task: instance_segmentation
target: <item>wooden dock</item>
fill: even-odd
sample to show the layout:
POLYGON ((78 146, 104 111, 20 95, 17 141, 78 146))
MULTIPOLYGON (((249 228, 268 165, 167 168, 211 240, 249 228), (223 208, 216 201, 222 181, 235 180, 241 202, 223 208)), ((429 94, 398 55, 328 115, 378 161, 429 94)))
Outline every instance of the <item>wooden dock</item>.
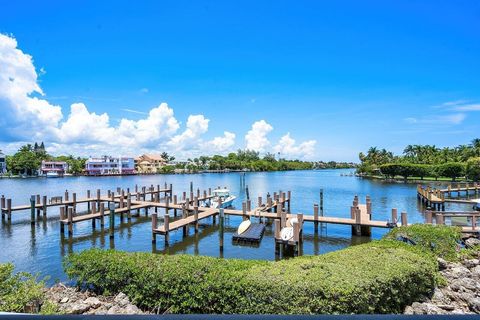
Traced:
POLYGON ((452 225, 460 227, 463 233, 480 233, 480 227, 478 224, 478 219, 480 216, 480 211, 447 211, 449 212, 441 211, 426 211, 426 224, 433 224, 434 221, 438 225, 445 225, 447 219, 450 219, 450 225, 452 225), (463 220, 460 224, 458 220, 463 220), (457 219, 459 218, 465 218, 463 219, 457 219))
POLYGON ((473 193, 475 195, 479 195, 480 191, 480 185, 476 183, 465 183, 462 187, 461 183, 454 186, 448 184, 447 188, 441 189, 432 188, 429 186, 424 187, 421 185, 417 185, 417 196, 419 200, 425 205, 435 210, 445 210, 445 203, 475 204, 476 202, 471 199, 458 199, 461 195, 462 191, 467 197, 473 193), (457 197, 455 199, 454 194, 456 193, 457 197))

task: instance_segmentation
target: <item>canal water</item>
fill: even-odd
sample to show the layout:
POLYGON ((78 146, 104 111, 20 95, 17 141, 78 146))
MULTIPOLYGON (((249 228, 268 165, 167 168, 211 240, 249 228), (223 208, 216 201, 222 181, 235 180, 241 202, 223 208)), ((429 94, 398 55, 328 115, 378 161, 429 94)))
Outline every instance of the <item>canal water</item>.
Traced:
MULTIPOLYGON (((94 247, 101 248, 114 248, 120 250, 154 252, 161 254, 191 254, 230 258, 275 260, 273 225, 268 224, 262 242, 257 246, 245 246, 232 242, 232 236, 241 221, 241 217, 227 217, 225 223, 224 250, 220 253, 218 223, 213 226, 211 218, 201 221, 199 233, 195 234, 192 226, 188 236, 184 238, 181 230, 171 233, 170 244, 166 249, 162 236, 158 236, 156 246, 151 243, 151 217, 132 218, 130 223, 125 218, 122 224, 118 215, 115 219, 115 239, 110 241, 107 227, 104 232, 99 226, 93 231, 90 221, 75 224, 72 238, 61 236, 58 208, 50 208, 46 219, 40 218, 32 227, 29 211, 12 213, 12 222, 1 221, 0 238, 0 263, 13 261, 18 271, 27 271, 49 277, 48 283, 67 280, 62 269, 62 260, 65 255, 94 247)), ((423 212, 416 199, 416 188, 415 184, 391 183, 362 179, 348 175, 352 170, 331 170, 247 173, 245 179, 253 204, 260 194, 265 200, 267 192, 292 190, 291 212, 296 213, 313 214, 313 203, 319 203, 319 190, 324 189, 324 216, 349 217, 353 196, 358 195, 364 204, 366 194, 372 198, 373 220, 389 220, 392 207, 407 212, 409 222, 423 222, 423 212)), ((174 193, 180 195, 184 191, 188 192, 192 181, 195 190, 227 186, 238 197, 234 204, 238 209, 246 197, 240 173, 228 173, 220 174, 210 174, 107 177, 69 177, 54 179, 43 178, 31 179, 0 179, 0 193, 13 200, 13 205, 28 204, 30 195, 62 196, 65 190, 77 193, 77 198, 84 198, 89 188, 94 195, 96 189, 115 191, 117 187, 134 189, 135 184, 141 186, 173 184, 174 193)), ((304 233, 303 254, 321 254, 379 238, 385 233, 385 229, 372 229, 372 237, 351 237, 351 226, 328 225, 315 234, 313 224, 305 222, 304 233)), ((456 205, 445 209, 470 209, 465 206, 456 205)))

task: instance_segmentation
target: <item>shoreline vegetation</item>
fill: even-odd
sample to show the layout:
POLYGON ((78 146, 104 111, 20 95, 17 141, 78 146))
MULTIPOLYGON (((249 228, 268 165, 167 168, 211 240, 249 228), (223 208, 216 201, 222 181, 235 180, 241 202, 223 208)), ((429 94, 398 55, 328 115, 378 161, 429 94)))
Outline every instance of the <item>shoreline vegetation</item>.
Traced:
MULTIPOLYGON (((145 252, 133 253, 111 250, 91 249, 68 255, 64 261, 64 268, 68 277, 76 283, 78 292, 90 292, 100 297, 126 295, 131 303, 148 313, 284 314, 341 314, 402 313, 428 298, 434 298, 435 293, 448 287, 448 281, 440 271, 447 262, 453 265, 466 259, 479 259, 479 246, 459 249, 459 245, 462 241, 460 229, 456 227, 417 224, 393 229, 380 240, 374 241, 318 256, 305 256, 278 261, 227 259, 187 255, 159 255, 145 252)), ((42 283, 27 274, 14 275, 12 264, 0 265, 0 311, 15 312, 37 312, 54 314, 74 308, 61 296, 55 301, 49 300, 42 283), (28 286, 35 288, 26 295, 23 290, 28 286)), ((80 302, 82 309, 95 314, 95 309, 80 302)), ((99 313, 107 313, 103 305, 99 313)))
POLYGON ((396 181, 403 180, 404 182, 415 181, 480 181, 480 139, 475 139, 468 145, 462 145, 452 148, 447 147, 443 148, 438 148, 433 145, 407 145, 401 155, 395 155, 391 152, 384 149, 379 149, 375 147, 371 147, 365 155, 362 151, 359 155, 360 164, 357 169, 357 175, 361 177, 396 181))
MULTIPOLYGON (((261 157, 259 152, 248 150, 239 150, 234 153, 230 153, 226 156, 219 155, 207 156, 201 156, 197 158, 189 159, 182 163, 173 164, 164 166, 154 174, 193 173, 240 172, 279 171, 302 170, 356 168, 356 163, 340 162, 335 162, 291 160, 278 157, 271 153, 267 153, 261 157)), ((86 158, 78 157, 71 155, 53 156, 47 153, 42 141, 41 146, 28 144, 23 146, 13 155, 7 155, 6 159, 8 171, 3 177, 11 178, 20 177, 37 177, 37 171, 39 168, 42 160, 53 161, 63 161, 67 163, 69 167, 68 175, 80 176, 84 174, 86 158)), ((162 158, 172 161, 176 158, 163 151, 162 158)), ((135 173, 138 175, 145 175, 142 173, 135 173)))

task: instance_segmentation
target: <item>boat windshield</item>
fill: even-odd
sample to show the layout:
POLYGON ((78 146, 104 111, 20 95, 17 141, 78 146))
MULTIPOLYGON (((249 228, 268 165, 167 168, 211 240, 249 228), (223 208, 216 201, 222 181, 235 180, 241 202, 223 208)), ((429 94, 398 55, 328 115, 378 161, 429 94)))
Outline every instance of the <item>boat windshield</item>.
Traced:
POLYGON ((228 197, 229 195, 229 190, 214 190, 214 195, 218 196, 219 197, 228 197))

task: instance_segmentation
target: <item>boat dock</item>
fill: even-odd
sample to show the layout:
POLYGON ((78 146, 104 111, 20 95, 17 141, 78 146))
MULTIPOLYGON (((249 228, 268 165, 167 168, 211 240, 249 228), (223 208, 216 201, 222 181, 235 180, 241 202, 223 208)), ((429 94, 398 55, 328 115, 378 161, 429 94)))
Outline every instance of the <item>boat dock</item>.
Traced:
POLYGON ((475 202, 471 199, 459 199, 459 198, 463 192, 465 196, 473 195, 479 195, 480 191, 480 185, 476 183, 463 183, 465 184, 448 185, 447 188, 441 189, 432 188, 428 186, 417 185, 417 198, 425 205, 439 211, 445 211, 445 203, 475 204, 475 202))

